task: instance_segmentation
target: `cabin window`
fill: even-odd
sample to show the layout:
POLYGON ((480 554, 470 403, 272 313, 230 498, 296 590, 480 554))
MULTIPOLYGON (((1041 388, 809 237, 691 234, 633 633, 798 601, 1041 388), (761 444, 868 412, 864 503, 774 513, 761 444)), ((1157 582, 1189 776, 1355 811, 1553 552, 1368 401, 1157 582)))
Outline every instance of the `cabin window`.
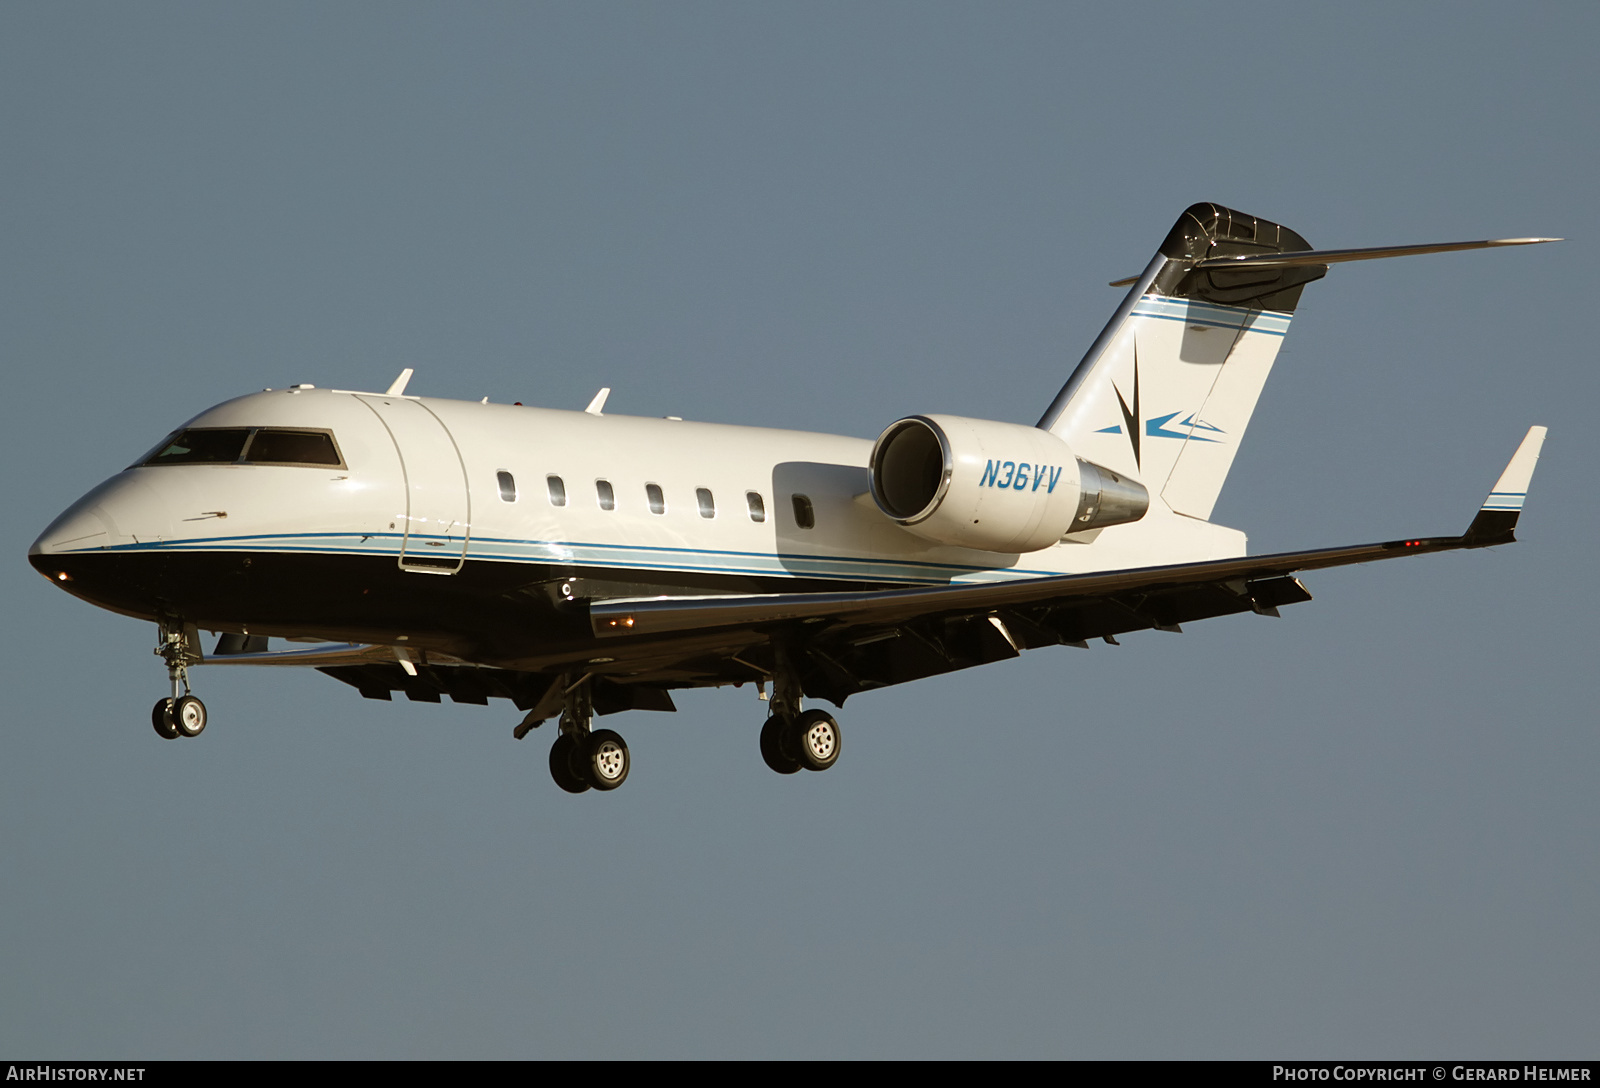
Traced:
POLYGON ((716 514, 714 499, 712 492, 706 488, 696 488, 696 494, 697 504, 699 513, 702 518, 711 519, 715 518, 716 514))
POLYGON ((567 501, 564 483, 560 476, 552 474, 547 476, 547 487, 550 504, 556 507, 564 507, 567 501))
POLYGON ((651 513, 659 515, 665 513, 666 507, 662 489, 658 484, 651 483, 646 485, 646 492, 648 504, 651 513))
POLYGON ((752 522, 761 523, 765 521, 766 513, 762 496, 758 492, 750 491, 746 493, 749 517, 752 522))
POLYGON ((497 480, 499 495, 504 502, 513 503, 517 500, 517 492, 515 482, 511 473, 506 471, 498 471, 497 480))
POLYGON ((613 486, 609 481, 600 478, 596 483, 597 502, 600 508, 605 511, 615 510, 615 496, 613 486))
POLYGON ((244 456, 246 462, 255 463, 339 466, 341 461, 330 433, 320 431, 299 431, 283 429, 264 428, 257 431, 244 456))
POLYGON ((796 493, 792 495, 793 512, 797 526, 802 529, 812 529, 815 524, 814 510, 811 500, 805 495, 796 493))

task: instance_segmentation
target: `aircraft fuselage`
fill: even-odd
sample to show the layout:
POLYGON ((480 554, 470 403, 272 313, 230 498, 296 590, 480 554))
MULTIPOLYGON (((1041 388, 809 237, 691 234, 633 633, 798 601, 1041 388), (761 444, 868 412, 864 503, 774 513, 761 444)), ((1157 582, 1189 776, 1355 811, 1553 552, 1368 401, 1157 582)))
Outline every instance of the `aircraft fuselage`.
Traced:
POLYGON ((883 515, 869 495, 870 441, 835 435, 301 387, 243 396, 203 412, 175 432, 307 431, 331 435, 337 463, 266 463, 242 459, 135 464, 85 495, 43 532, 30 553, 32 565, 74 594, 103 607, 144 619, 178 618, 204 629, 259 635, 409 645, 501 667, 534 668, 589 651, 595 643, 576 601, 594 597, 790 592, 992 581, 1244 554, 1244 535, 1223 527, 1160 515, 1041 551, 1012 555, 945 546, 919 539, 883 515))

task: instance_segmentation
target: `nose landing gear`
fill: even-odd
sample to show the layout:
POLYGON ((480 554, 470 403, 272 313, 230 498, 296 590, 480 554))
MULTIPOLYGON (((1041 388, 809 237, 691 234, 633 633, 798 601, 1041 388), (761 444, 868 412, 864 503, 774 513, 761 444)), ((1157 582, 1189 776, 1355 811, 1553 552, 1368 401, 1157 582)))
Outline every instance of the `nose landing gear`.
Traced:
POLYGON ((160 628, 158 645, 153 652, 166 662, 172 689, 171 696, 158 700, 152 710, 152 724, 156 734, 164 739, 199 736, 207 725, 207 711, 202 701, 191 693, 186 667, 201 660, 198 648, 198 633, 192 625, 180 625, 163 622, 160 628))
POLYGON ((172 700, 168 698, 161 698, 155 704, 152 710, 152 724, 157 735, 165 739, 175 739, 180 735, 171 717, 172 700))

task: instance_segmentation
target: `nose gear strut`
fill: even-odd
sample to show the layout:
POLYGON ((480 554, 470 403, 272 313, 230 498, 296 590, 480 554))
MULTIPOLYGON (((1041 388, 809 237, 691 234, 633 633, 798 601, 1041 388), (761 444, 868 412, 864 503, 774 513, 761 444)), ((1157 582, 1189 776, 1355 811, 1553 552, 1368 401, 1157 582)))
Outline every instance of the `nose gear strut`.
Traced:
POLYGON ((203 702, 192 694, 188 678, 188 666, 204 660, 199 648, 198 632, 193 624, 162 620, 158 630, 158 644, 152 652, 163 659, 167 666, 172 695, 157 701, 152 710, 152 724, 157 734, 165 739, 199 736, 207 725, 207 712, 203 702))

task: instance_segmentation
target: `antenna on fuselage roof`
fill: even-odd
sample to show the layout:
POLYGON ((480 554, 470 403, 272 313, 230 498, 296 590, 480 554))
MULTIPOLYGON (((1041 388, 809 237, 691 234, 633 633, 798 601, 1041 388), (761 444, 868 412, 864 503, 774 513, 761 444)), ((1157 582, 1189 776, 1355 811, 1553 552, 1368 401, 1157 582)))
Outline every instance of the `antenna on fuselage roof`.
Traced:
POLYGON ((598 416, 602 415, 604 405, 611 391, 611 387, 603 387, 598 391, 585 410, 586 413, 598 416))
POLYGON ((414 372, 412 368, 404 368, 386 391, 386 395, 399 396, 403 395, 406 387, 414 372))

